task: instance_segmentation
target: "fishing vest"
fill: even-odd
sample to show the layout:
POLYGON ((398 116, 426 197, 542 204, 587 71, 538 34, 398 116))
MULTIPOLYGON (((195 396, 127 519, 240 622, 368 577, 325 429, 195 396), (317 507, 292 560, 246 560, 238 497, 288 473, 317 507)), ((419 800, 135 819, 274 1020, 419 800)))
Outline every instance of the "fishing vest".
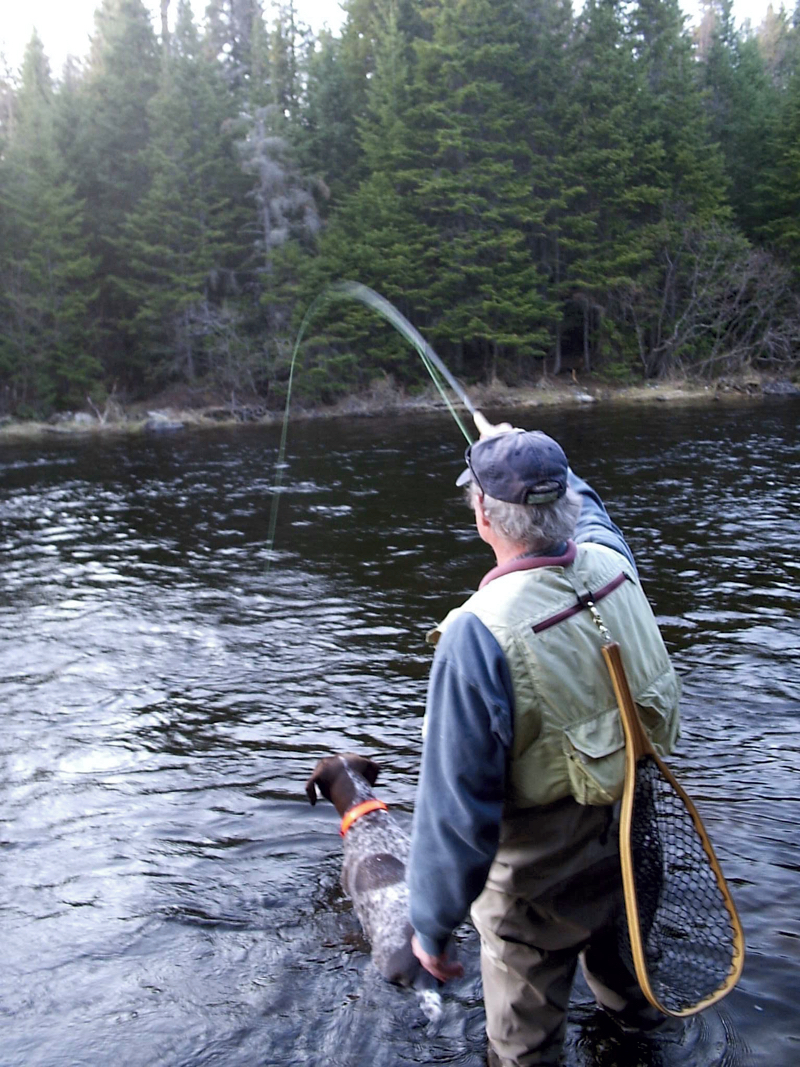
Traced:
POLYGON ((627 677, 645 729, 657 752, 664 757, 672 751, 678 735, 679 685, 651 609, 638 581, 625 570, 624 556, 594 542, 576 547, 570 543, 570 563, 561 567, 549 558, 548 565, 518 570, 495 577, 445 618, 427 638, 433 644, 462 612, 471 612, 492 632, 505 656, 512 681, 514 733, 506 804, 508 811, 549 804, 571 795, 582 805, 609 805, 621 797, 624 778, 624 733, 612 685, 601 651, 603 639, 585 604, 590 595, 613 639, 620 644, 627 677))

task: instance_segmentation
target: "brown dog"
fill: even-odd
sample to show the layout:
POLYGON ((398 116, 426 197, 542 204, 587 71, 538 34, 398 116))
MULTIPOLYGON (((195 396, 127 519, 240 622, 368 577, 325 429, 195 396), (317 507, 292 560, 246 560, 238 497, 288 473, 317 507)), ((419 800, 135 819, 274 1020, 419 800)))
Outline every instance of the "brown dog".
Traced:
POLYGON ((341 881, 345 891, 352 901, 362 928, 372 947, 372 958, 380 973, 391 982, 419 988, 435 988, 436 982, 422 970, 409 945, 414 930, 409 921, 408 890, 405 879, 405 868, 410 842, 409 836, 375 797, 372 790, 379 772, 379 766, 370 759, 350 752, 321 759, 306 784, 306 793, 312 805, 316 803, 318 787, 324 797, 331 801, 342 818, 344 860, 341 881))

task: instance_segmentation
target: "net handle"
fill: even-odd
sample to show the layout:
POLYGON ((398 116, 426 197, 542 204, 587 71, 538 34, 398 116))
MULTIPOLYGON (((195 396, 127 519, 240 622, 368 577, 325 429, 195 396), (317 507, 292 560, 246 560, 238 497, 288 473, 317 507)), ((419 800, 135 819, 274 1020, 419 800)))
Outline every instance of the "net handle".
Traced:
MULTIPOLYGON (((625 740, 625 778, 620 814, 620 843, 630 842, 635 787, 636 765, 640 757, 651 752, 652 747, 641 725, 622 662, 621 649, 618 643, 611 641, 602 646, 602 653, 608 669, 619 708, 625 740)), ((631 847, 620 847, 620 859, 623 890, 632 956, 637 980, 642 991, 649 1003, 661 1011, 665 1010, 654 994, 649 979, 643 947, 631 847)))
POLYGON ((652 745, 642 726, 635 703, 632 696, 622 661, 621 648, 617 642, 612 641, 603 645, 602 651, 610 676, 621 715, 626 745, 626 765, 633 759, 633 767, 628 769, 635 769, 635 762, 644 755, 656 755, 652 745))
POLYGON ((659 1001, 650 984, 642 942, 631 848, 620 847, 620 858, 625 905, 636 978, 645 997, 655 1008, 667 1015, 681 1017, 693 1015, 722 999, 737 983, 742 972, 745 952, 745 938, 736 908, 707 833, 693 802, 655 751, 643 727, 629 686, 622 659, 620 644, 610 640, 601 649, 608 669, 621 715, 626 747, 626 761, 625 780, 620 815, 620 842, 630 841, 637 761, 646 755, 654 759, 660 771, 683 802, 694 824, 724 900, 733 931, 733 946, 731 968, 725 980, 717 990, 694 1005, 679 1011, 670 1010, 659 1001))

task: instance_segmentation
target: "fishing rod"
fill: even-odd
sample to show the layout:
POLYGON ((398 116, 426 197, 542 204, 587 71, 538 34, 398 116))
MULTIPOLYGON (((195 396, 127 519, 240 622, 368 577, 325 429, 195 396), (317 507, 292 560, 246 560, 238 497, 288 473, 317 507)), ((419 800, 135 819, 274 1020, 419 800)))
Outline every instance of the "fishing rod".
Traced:
MULTIPOLYGON (((434 381, 438 385, 435 375, 431 371, 431 364, 438 371, 463 404, 472 417, 479 434, 491 432, 492 426, 481 412, 474 406, 466 393, 428 342, 424 340, 418 331, 393 304, 370 288, 360 283, 347 281, 334 284, 329 288, 332 294, 356 299, 380 314, 389 322, 416 348, 434 381)), ((468 443, 472 443, 469 435, 465 433, 468 443)), ((464 433, 460 420, 456 420, 464 433)))

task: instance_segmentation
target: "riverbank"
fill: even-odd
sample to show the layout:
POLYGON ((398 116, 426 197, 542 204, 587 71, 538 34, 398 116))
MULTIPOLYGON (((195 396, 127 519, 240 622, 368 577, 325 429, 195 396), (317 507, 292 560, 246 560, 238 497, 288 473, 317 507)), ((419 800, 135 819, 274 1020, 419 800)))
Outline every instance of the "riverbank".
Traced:
MULTIPOLYGON (((705 383, 679 380, 617 385, 588 378, 544 379, 532 385, 511 388, 500 382, 467 388, 474 406, 484 411, 594 404, 619 405, 734 403, 784 396, 800 397, 800 386, 790 380, 752 374, 705 383)), ((0 440, 64 435, 127 434, 167 434, 191 428, 198 429, 239 425, 281 423, 284 410, 268 410, 260 401, 192 395, 184 390, 164 393, 147 403, 120 404, 116 401, 107 403, 103 411, 92 405, 94 409, 61 414, 46 422, 8 418, 0 422, 0 440)), ((434 388, 410 396, 387 378, 375 381, 367 391, 346 397, 331 406, 305 407, 301 404, 291 406, 291 419, 344 418, 364 418, 444 410, 445 403, 434 388)))

